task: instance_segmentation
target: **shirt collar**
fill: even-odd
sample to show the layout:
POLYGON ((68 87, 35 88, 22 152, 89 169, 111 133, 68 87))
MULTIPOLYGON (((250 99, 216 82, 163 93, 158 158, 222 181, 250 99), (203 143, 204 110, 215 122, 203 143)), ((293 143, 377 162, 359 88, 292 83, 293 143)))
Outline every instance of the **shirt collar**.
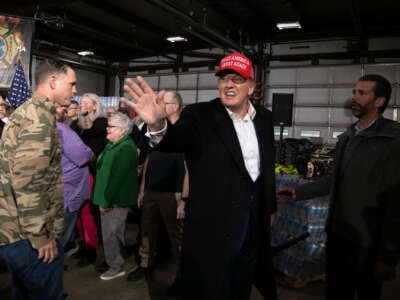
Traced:
MULTIPOLYGON (((256 113, 256 111, 253 105, 250 101, 248 101, 249 105, 249 108, 247 113, 243 119, 244 120, 248 119, 253 120, 254 120, 256 113)), ((239 115, 233 112, 226 107, 225 107, 228 113, 232 120, 236 120, 240 119, 239 115)))
POLYGON ((354 125, 354 131, 355 135, 356 135, 365 130, 369 128, 376 122, 378 118, 373 120, 362 130, 360 128, 360 121, 358 120, 354 125))

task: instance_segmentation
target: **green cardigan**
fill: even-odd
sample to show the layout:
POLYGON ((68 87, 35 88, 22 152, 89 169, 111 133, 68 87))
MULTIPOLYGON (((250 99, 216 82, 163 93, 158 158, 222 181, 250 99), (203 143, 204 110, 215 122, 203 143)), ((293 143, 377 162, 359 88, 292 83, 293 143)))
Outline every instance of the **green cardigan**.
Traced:
POLYGON ((106 146, 97 163, 97 170, 93 195, 93 203, 98 205, 103 208, 120 207, 126 207, 135 205, 137 199, 138 189, 137 167, 138 159, 137 149, 134 143, 128 135, 122 137, 116 144, 108 143, 106 146))

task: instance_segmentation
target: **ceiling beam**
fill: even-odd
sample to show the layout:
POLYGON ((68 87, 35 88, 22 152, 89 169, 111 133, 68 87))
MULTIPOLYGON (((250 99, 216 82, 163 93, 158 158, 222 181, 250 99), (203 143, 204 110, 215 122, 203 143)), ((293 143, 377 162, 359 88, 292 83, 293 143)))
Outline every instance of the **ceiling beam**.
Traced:
POLYGON ((58 9, 71 1, 66 0, 62 0, 56 1, 49 0, 47 1, 42 1, 41 0, 39 4, 35 3, 38 1, 28 1, 34 3, 18 3, 19 1, 14 1, 17 3, 12 3, 11 1, 2 1, 3 3, 0 4, 0 15, 4 14, 16 16, 22 16, 29 17, 33 18, 38 9, 41 10, 45 10, 58 9), (8 3, 9 4, 4 4, 4 2, 8 3))
POLYGON ((130 72, 155 71, 158 70, 172 69, 176 69, 174 70, 181 68, 185 69, 192 68, 210 66, 217 66, 219 62, 219 60, 205 60, 203 61, 190 62, 176 63, 170 63, 152 64, 148 65, 132 66, 121 67, 120 70, 130 72))
POLYGON ((351 0, 350 4, 351 6, 350 10, 352 19, 354 25, 355 33, 358 35, 359 39, 359 49, 361 54, 365 55, 368 51, 368 40, 364 31, 363 27, 357 6, 357 5, 354 0, 351 0))
POLYGON ((183 51, 182 54, 187 57, 191 57, 206 58, 220 60, 223 56, 224 58, 225 54, 209 53, 194 51, 183 51))
POLYGON ((125 47, 132 50, 139 51, 153 55, 157 55, 156 51, 148 48, 143 47, 135 43, 132 43, 124 39, 119 38, 111 34, 94 29, 68 20, 64 20, 64 24, 69 27, 76 31, 85 33, 92 37, 95 37, 100 39, 107 40, 113 44, 118 44, 115 46, 120 46, 125 47))
POLYGON ((103 74, 112 72, 111 68, 106 66, 93 63, 90 62, 80 61, 75 60, 67 56, 56 53, 50 50, 46 50, 42 49, 39 51, 35 49, 32 49, 32 54, 40 58, 46 58, 51 57, 66 63, 74 67, 76 67, 85 70, 99 73, 103 74))
POLYGON ((218 44, 222 44, 226 48, 232 48, 247 55, 251 55, 251 53, 243 47, 232 40, 224 36, 206 25, 196 21, 190 16, 169 4, 160 0, 149 0, 149 2, 159 7, 181 19, 185 23, 193 28, 193 32, 199 33, 198 36, 200 39, 205 33, 208 39, 212 39, 216 40, 218 44))
POLYGON ((366 58, 372 60, 375 58, 385 58, 389 57, 400 58, 400 49, 395 49, 393 50, 378 50, 361 52, 359 51, 339 52, 335 53, 325 53, 303 54, 279 55, 267 55, 265 58, 266 61, 302 61, 323 59, 327 59, 332 60, 336 59, 340 60, 345 59, 354 59, 358 60, 361 58, 366 58))
MULTIPOLYGON (((120 19, 124 22, 129 23, 132 31, 136 30, 137 28, 148 31, 153 32, 161 32, 165 30, 164 24, 156 22, 151 22, 150 19, 143 16, 134 15, 127 10, 123 10, 119 8, 114 5, 100 1, 93 2, 91 1, 84 1, 86 6, 95 12, 98 11, 105 15, 110 16, 114 18, 120 19)), ((68 11, 72 13, 76 14, 75 9, 71 9, 70 7, 67 7, 68 11)), ((79 5, 77 9, 79 9, 79 5)))
POLYGON ((362 35, 363 37, 363 27, 361 21, 360 16, 358 12, 357 5, 354 0, 351 0, 350 3, 350 11, 352 20, 354 25, 355 33, 361 37, 362 35))
MULTIPOLYGON (((141 31, 141 34, 145 34, 149 36, 149 40, 155 39, 160 37, 165 29, 162 23, 149 21, 149 19, 142 16, 133 15, 126 10, 122 10, 113 5, 99 2, 100 3, 94 3, 90 1, 83 1, 85 4, 85 9, 89 8, 91 12, 95 13, 96 12, 104 15, 112 18, 116 18, 123 21, 122 22, 130 24, 131 27, 124 30, 127 36, 136 35, 136 31, 141 31)), ((66 9, 70 14, 74 15, 77 21, 85 17, 79 12, 80 6, 75 7, 66 7, 66 9)), ((174 58, 164 53, 157 52, 152 49, 145 47, 141 47, 143 51, 153 55, 161 56, 173 60, 174 58)), ((107 34, 113 35, 114 39, 124 42, 128 41, 110 33, 107 34)), ((79 24, 90 28, 94 25, 93 22, 87 23, 85 25, 79 22, 79 24)), ((110 28, 108 25, 108 32, 112 31, 115 32, 115 28, 110 28)), ((99 24, 98 28, 104 28, 104 24, 99 24)), ((138 47, 138 41, 133 44, 138 47)), ((121 35, 123 31, 116 31, 121 35)), ((140 57, 140 55, 135 55, 136 57, 140 57)), ((144 44, 142 40, 140 44, 144 44)), ((109 18, 105 17, 103 18, 107 19, 109 18)))

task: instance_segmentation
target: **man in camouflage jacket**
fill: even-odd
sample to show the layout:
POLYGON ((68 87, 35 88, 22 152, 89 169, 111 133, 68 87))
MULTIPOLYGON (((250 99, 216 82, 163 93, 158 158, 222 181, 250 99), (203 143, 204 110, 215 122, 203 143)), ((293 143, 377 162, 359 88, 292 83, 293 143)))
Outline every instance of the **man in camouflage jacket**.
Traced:
POLYGON ((74 70, 65 64, 46 59, 37 66, 35 76, 37 88, 31 99, 22 104, 10 117, 3 133, 3 138, 0 144, 0 256, 5 260, 13 278, 13 299, 61 299, 63 294, 63 253, 62 248, 57 240, 62 234, 64 225, 61 159, 61 144, 56 125, 55 112, 55 103, 67 107, 76 91, 76 76, 74 70))

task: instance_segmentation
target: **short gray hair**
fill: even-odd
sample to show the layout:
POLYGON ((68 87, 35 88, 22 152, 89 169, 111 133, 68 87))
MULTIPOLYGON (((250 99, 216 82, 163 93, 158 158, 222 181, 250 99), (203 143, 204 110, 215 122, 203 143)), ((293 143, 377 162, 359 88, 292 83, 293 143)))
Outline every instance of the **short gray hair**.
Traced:
POLYGON ((167 91, 167 92, 172 94, 173 96, 173 101, 178 104, 181 109, 183 105, 183 101, 181 96, 179 92, 175 91, 167 91))
POLYGON ((116 127, 120 128, 124 130, 125 130, 126 134, 130 134, 132 131, 133 125, 133 121, 130 117, 125 114, 120 112, 116 112, 110 116, 108 120, 112 121, 116 127))

